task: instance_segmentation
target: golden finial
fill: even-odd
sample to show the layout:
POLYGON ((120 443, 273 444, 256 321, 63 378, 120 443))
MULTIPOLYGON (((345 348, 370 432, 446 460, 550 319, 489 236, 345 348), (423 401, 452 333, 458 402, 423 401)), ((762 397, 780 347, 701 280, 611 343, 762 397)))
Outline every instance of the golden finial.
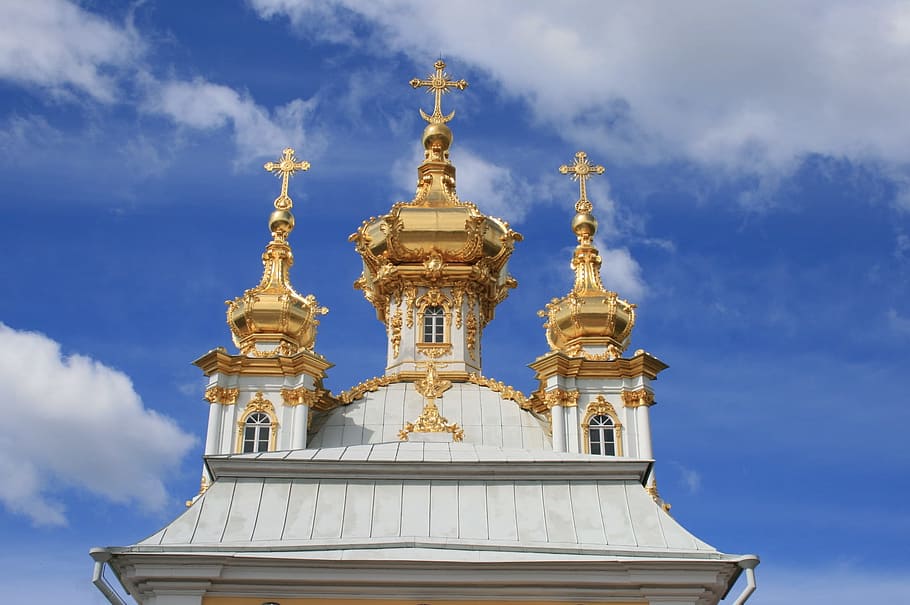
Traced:
POLYGON ((414 88, 426 87, 428 93, 435 94, 434 110, 432 115, 428 115, 420 108, 420 114, 429 124, 443 124, 451 120, 456 115, 454 111, 447 115, 443 114, 441 108, 441 98, 443 94, 448 93, 450 88, 455 88, 462 91, 468 86, 468 82, 463 79, 456 81, 450 79, 448 74, 444 72, 447 63, 440 59, 434 65, 436 71, 425 79, 414 78, 409 83, 414 88))
POLYGON ((576 212, 580 214, 588 214, 594 208, 587 198, 586 189, 586 180, 595 174, 600 175, 605 172, 605 167, 598 165, 592 165, 584 151, 580 151, 575 154, 575 161, 572 166, 566 165, 559 166, 559 172, 562 174, 570 174, 572 179, 579 181, 580 187, 580 196, 575 206, 576 212))
POLYGON ((293 148, 284 148, 282 157, 276 162, 268 162, 264 165, 264 169, 271 172, 282 179, 281 194, 274 201, 275 208, 279 210, 289 210, 292 206, 292 201, 288 194, 288 183, 291 176, 298 171, 306 171, 311 167, 308 161, 298 161, 293 148))

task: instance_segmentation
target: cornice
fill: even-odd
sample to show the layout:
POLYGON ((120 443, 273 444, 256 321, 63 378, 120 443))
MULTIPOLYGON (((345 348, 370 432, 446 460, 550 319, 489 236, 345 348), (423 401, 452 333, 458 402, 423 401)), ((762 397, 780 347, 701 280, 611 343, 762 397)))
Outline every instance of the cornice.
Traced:
POLYGON ((581 357, 571 357, 559 351, 551 351, 532 362, 529 367, 535 370, 537 379, 544 380, 556 375, 565 377, 584 378, 632 378, 643 376, 653 380, 658 374, 669 366, 647 352, 639 351, 634 357, 609 360, 594 360, 581 357))
POLYGON ((277 376, 298 376, 302 374, 306 374, 320 380, 326 376, 326 370, 334 365, 318 355, 307 351, 303 351, 292 356, 279 356, 258 358, 241 355, 231 355, 222 348, 218 348, 210 351, 193 362, 207 376, 217 373, 232 375, 277 376))

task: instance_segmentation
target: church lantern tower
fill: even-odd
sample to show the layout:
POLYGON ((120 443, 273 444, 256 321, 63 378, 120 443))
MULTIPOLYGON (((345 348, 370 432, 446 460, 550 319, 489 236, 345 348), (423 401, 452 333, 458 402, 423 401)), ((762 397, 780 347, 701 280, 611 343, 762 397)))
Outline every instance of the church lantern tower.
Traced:
POLYGON ((388 337, 386 375, 424 376, 428 362, 439 366, 442 374, 465 376, 481 372, 481 332, 494 315, 495 308, 518 283, 507 272, 507 262, 520 236, 504 220, 484 215, 473 203, 460 201, 456 193, 456 169, 448 157, 453 135, 447 124, 456 113, 442 114, 441 96, 453 89, 463 90, 468 86, 465 80, 451 80, 445 70, 445 63, 441 59, 434 64, 435 72, 425 79, 413 79, 410 83, 413 88, 425 87, 435 97, 434 112, 429 115, 421 109, 420 114, 428 123, 422 138, 425 160, 419 165, 416 194, 411 201, 394 203, 388 214, 367 220, 350 238, 363 260, 363 274, 354 284, 375 308, 378 319, 385 324, 388 337))
MULTIPOLYGON (((262 256, 263 272, 260 283, 227 303, 227 319, 238 354, 230 354, 223 348, 213 349, 194 362, 209 379, 204 398, 210 403, 204 455, 230 454, 305 448, 310 409, 327 405, 330 399, 322 384, 325 371, 333 365, 314 351, 318 318, 328 310, 318 305, 314 295, 300 295, 290 283, 289 272, 294 260, 288 237, 294 228, 293 202, 288 193, 289 178, 297 172, 309 170, 309 162, 296 160, 294 149, 286 148, 278 161, 265 163, 264 168, 281 178, 281 190, 269 219, 269 227, 272 237, 262 256)), ((202 481, 203 491, 211 479, 205 470, 202 481)))
MULTIPOLYGON (((635 306, 604 287, 600 274, 602 260, 593 240, 598 224, 587 196, 586 179, 605 173, 604 167, 592 164, 585 152, 576 152, 574 164, 560 166, 559 171, 578 181, 580 192, 571 226, 578 242, 570 263, 576 277, 571 291, 561 298, 555 298, 538 314, 545 319, 546 338, 551 351, 529 365, 536 371, 539 387, 535 395, 550 409, 553 447, 555 451, 653 459, 649 413, 654 397, 651 383, 668 365, 641 349, 628 358, 622 355, 629 345, 636 317, 635 306)), ((654 476, 651 472, 648 488, 653 497, 658 498, 654 476)))

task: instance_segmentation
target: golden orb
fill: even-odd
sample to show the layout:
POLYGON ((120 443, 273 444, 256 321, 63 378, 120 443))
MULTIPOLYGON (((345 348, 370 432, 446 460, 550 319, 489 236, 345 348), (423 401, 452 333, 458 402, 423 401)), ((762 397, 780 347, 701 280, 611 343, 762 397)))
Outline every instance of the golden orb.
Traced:
POLYGON ((443 151, 448 150, 451 145, 453 137, 452 131, 443 123, 431 123, 425 128, 422 141, 425 149, 430 149, 434 144, 438 143, 443 151))
POLYGON ((596 219, 592 214, 586 213, 582 214, 576 214, 571 223, 572 229, 575 234, 580 237, 582 236, 593 237, 597 229, 598 223, 596 219))
POLYGON ((269 220, 269 228, 272 233, 280 233, 285 234, 289 233, 294 229, 295 221, 293 214, 288 210, 277 209, 271 213, 269 220))

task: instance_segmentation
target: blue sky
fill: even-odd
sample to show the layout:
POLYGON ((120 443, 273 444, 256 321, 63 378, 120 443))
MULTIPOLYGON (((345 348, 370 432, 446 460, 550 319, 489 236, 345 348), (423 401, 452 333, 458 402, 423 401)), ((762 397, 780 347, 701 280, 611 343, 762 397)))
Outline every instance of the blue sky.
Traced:
POLYGON ((280 183, 261 168, 290 144, 313 168, 291 182, 296 214, 294 284, 327 306, 315 348, 335 364, 325 384, 336 392, 383 371, 386 336, 371 307, 351 286, 361 267, 347 236, 365 219, 412 195, 423 124, 416 109, 432 109, 432 97, 410 90, 408 79, 426 76, 441 53, 452 76, 470 81, 467 91, 448 96, 460 196, 507 220, 524 235, 510 266, 519 283, 484 334, 484 373, 529 392, 536 386, 527 364, 548 349, 536 311, 570 287, 571 218, 578 188, 555 170, 581 148, 608 171, 590 182, 607 285, 640 306, 631 349, 644 348, 672 366, 658 380, 652 422, 661 491, 684 526, 724 551, 762 555, 756 604, 896 601, 910 593, 908 407, 910 335, 910 132, 910 9, 890 2, 696 3, 427 3, 393 0, 364 3, 263 0, 197 3, 41 0, 0 6, 0 277, 0 405, 10 433, 0 443, 0 532, 5 546, 0 575, 8 602, 102 604, 90 583, 89 546, 133 543, 177 515, 198 486, 206 413, 200 372, 189 362, 215 346, 231 346, 222 303, 258 282, 270 208, 280 183))

